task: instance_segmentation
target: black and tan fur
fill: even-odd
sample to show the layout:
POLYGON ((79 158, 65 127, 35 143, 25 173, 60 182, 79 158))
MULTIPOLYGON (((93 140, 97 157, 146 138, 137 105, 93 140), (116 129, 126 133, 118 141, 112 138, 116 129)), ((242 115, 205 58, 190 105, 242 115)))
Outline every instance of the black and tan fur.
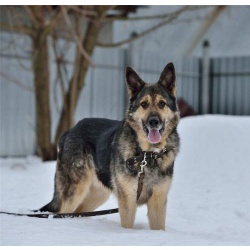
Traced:
POLYGON ((40 211, 61 212, 82 212, 93 211, 107 200, 111 192, 115 194, 118 200, 121 225, 126 228, 133 228, 137 205, 147 204, 150 228, 156 230, 165 229, 167 197, 173 174, 173 164, 179 148, 179 137, 177 131, 177 125, 179 121, 179 113, 176 102, 175 93, 175 71, 173 63, 169 63, 163 71, 158 82, 154 84, 146 84, 131 67, 126 69, 126 79, 130 100, 129 108, 123 121, 94 118, 83 119, 74 127, 63 134, 58 143, 58 150, 57 165, 55 177, 54 197, 50 203, 40 209, 40 211), (127 159, 138 155, 142 151, 149 151, 160 152, 165 146, 167 153, 161 158, 149 162, 145 169, 145 176, 142 190, 139 200, 136 199, 138 183, 138 175, 129 171, 125 164, 127 159), (161 136, 160 142, 153 144, 148 141, 147 134, 151 128, 150 126, 156 126, 161 136))

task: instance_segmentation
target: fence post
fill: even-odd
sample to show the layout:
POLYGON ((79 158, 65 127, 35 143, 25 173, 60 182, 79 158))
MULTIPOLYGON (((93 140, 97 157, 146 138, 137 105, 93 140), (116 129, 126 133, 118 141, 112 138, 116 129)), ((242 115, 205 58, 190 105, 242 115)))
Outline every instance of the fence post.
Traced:
POLYGON ((209 82, 210 84, 209 77, 210 64, 209 51, 209 43, 206 39, 203 44, 203 51, 202 64, 202 68, 201 93, 201 113, 204 114, 210 113, 209 112, 210 103, 209 105, 210 98, 210 93, 209 82))

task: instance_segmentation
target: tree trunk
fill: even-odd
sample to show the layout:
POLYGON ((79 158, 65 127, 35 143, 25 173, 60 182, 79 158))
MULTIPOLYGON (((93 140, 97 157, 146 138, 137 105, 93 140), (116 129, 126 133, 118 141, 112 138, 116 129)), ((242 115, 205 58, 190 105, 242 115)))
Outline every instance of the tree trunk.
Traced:
POLYGON ((50 160, 54 158, 51 151, 51 130, 50 107, 50 102, 49 65, 48 58, 47 41, 42 28, 38 28, 32 38, 32 59, 34 76, 36 111, 36 117, 37 127, 36 131, 37 149, 39 155, 43 161, 50 160))
MULTIPOLYGON (((76 59, 74 64, 75 66, 74 72, 69 84, 69 89, 65 96, 65 100, 62 111, 60 117, 56 133, 55 140, 56 144, 58 140, 63 133, 64 132, 69 129, 73 126, 75 108, 76 108, 81 91, 84 86, 84 81, 89 65, 89 61, 82 55, 78 49, 77 50, 76 55, 76 59)), ((86 32, 84 42, 83 40, 82 45, 90 57, 92 55, 97 41, 98 33, 100 28, 101 20, 97 21, 93 21, 88 24, 88 27, 86 32)))

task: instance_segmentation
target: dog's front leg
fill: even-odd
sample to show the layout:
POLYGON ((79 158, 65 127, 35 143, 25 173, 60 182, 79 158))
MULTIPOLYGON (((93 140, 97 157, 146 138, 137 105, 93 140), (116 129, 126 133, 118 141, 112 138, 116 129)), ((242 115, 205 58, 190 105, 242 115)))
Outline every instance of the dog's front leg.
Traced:
POLYGON ((165 230, 166 213, 167 195, 171 182, 170 178, 168 178, 163 184, 159 184, 153 188, 153 193, 149 200, 147 204, 148 210, 148 215, 150 227, 153 230, 165 230))
POLYGON ((119 212, 121 221, 121 226, 127 228, 133 228, 135 219, 136 210, 137 206, 136 207, 135 197, 133 198, 129 196, 118 197, 119 212))
POLYGON ((117 195, 119 208, 119 212, 121 221, 121 226, 127 228, 133 228, 135 219, 136 210, 137 206, 136 201, 136 183, 133 179, 127 180, 127 178, 124 178, 120 179, 119 184, 117 190, 117 195))

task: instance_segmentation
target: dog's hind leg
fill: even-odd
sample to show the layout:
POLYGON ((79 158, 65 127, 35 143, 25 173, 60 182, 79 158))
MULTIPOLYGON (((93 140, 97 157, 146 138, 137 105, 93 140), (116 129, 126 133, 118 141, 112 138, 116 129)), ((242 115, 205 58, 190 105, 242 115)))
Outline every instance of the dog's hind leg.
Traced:
POLYGON ((59 211, 61 213, 69 213, 76 212, 76 210, 85 198, 86 198, 90 191, 91 184, 93 180, 94 171, 93 169, 89 169, 88 166, 84 166, 84 170, 82 174, 79 176, 71 176, 73 175, 67 176, 68 180, 66 180, 63 184, 61 195, 62 199, 62 202, 61 207, 59 211))
POLYGON ((88 212, 93 211, 107 201, 111 193, 111 192, 108 188, 104 187, 102 183, 99 181, 98 180, 96 176, 93 178, 93 182, 92 182, 88 193, 81 204, 78 207, 75 211, 77 213, 84 212, 88 212))
POLYGON ((46 211, 60 213, 71 213, 75 211, 75 210, 84 199, 88 195, 93 176, 93 171, 87 169, 82 177, 77 180, 77 179, 69 175, 64 176, 60 173, 56 172, 55 181, 55 187, 54 196, 51 202, 46 205, 39 210, 42 211, 46 211))
POLYGON ((70 213, 77 212, 75 211, 84 198, 88 195, 90 187, 90 180, 84 178, 84 180, 72 186, 70 189, 73 190, 72 194, 68 195, 63 199, 61 207, 59 211, 61 213, 70 213))
POLYGON ((69 164, 58 160, 57 165, 55 177, 55 181, 54 196, 51 202, 45 206, 40 209, 40 211, 44 211, 64 213, 70 213, 75 212, 76 208, 81 204, 84 199, 89 193, 91 184, 93 180, 95 173, 93 166, 89 163, 89 159, 88 154, 81 158, 76 158, 73 163, 69 164))

